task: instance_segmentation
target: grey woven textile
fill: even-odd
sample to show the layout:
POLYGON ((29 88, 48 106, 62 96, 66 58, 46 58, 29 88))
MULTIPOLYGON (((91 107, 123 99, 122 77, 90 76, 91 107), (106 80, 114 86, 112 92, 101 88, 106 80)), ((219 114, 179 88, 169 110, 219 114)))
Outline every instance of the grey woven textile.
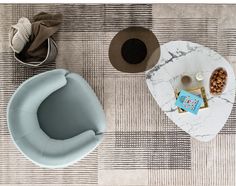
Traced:
POLYGON ((236 186, 236 104, 225 126, 217 137, 208 143, 199 142, 191 138, 167 118, 157 105, 148 90, 145 80, 144 73, 131 74, 119 72, 113 68, 109 61, 108 54, 109 45, 111 40, 119 30, 131 26, 141 26, 151 29, 159 40, 160 44, 174 40, 186 40, 199 43, 215 50, 228 59, 235 67, 236 63, 236 5, 228 5, 152 4, 145 5, 121 4, 96 5, 74 4, 24 4, 20 5, 0 4, 0 11, 0 157, 0 184, 5 185, 34 185, 38 184, 53 185, 77 185, 122 186, 130 185, 151 186, 155 185, 162 186, 236 186), (21 82, 34 75, 55 68, 64 68, 82 75, 89 83, 95 91, 104 108, 107 118, 107 131, 103 142, 97 149, 81 161, 64 169, 49 170, 38 167, 26 159, 16 148, 10 138, 6 121, 6 108, 9 98, 21 82), (24 16, 30 18, 42 11, 52 13, 61 12, 64 16, 64 22, 55 37, 59 49, 59 53, 55 63, 35 69, 30 69, 23 66, 15 60, 8 44, 8 32, 10 25, 15 24, 20 17, 24 16))

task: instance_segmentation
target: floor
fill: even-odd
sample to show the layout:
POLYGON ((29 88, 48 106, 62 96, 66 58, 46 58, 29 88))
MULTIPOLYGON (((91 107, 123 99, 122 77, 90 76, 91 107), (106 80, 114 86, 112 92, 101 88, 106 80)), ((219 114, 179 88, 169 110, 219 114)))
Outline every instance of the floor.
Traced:
POLYGON ((180 186, 236 186, 236 104, 227 123, 218 136, 208 143, 199 142, 195 140, 172 123, 159 108, 149 92, 145 82, 144 73, 132 74, 122 73, 114 69, 109 62, 108 51, 110 41, 119 30, 131 26, 143 26, 152 30, 161 44, 174 40, 187 40, 205 45, 217 51, 229 60, 236 69, 236 21, 235 17, 236 5, 187 5, 183 4, 125 5, 101 5, 57 4, 13 5, 1 4, 0 9, 0 120, 0 184, 44 185, 88 185, 111 186, 139 185, 180 186), (107 131, 103 143, 93 152, 81 161, 64 169, 50 170, 38 167, 22 156, 11 141, 7 127, 5 114, 7 103, 11 95, 21 82, 35 74, 55 68, 65 68, 82 75, 89 83, 95 91, 104 108, 107 119, 107 131), (54 36, 60 49, 56 62, 42 68, 32 69, 25 68, 16 62, 8 45, 8 31, 11 24, 15 24, 20 17, 25 16, 29 18, 41 11, 53 13, 60 12, 64 14, 64 21, 59 32, 54 36))

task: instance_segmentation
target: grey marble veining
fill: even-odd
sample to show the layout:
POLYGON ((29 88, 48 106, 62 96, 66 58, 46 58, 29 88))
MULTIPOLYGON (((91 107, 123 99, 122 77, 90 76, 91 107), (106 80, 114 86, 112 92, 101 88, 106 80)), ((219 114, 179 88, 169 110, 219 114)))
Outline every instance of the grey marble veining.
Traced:
POLYGON ((146 72, 146 81, 149 89, 158 104, 165 113, 175 124, 195 138, 201 141, 208 141, 215 137, 225 124, 231 112, 233 106, 235 94, 235 78, 233 69, 229 63, 221 56, 216 52, 204 46, 186 41, 172 41, 161 46, 161 56, 156 66, 150 70, 146 72), (195 87, 204 86, 206 91, 209 107, 204 109, 199 110, 198 114, 194 115, 190 113, 179 113, 177 108, 175 105, 176 98, 175 97, 175 89, 181 90, 181 77, 184 73, 190 76, 194 79, 197 72, 201 72, 204 76, 204 80, 200 83, 196 81, 192 86, 195 87), (223 93, 219 96, 214 96, 209 93, 209 80, 212 72, 218 67, 222 67, 226 70, 228 75, 227 84, 223 93))

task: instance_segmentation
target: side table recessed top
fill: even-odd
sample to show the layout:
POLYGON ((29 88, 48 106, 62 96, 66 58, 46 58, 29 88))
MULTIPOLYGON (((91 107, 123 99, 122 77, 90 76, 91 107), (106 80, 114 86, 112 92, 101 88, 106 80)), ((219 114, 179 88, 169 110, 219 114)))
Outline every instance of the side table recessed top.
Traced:
POLYGON ((186 41, 172 41, 161 46, 161 55, 158 64, 150 70, 146 72, 146 82, 152 95, 160 107, 171 120, 178 126, 189 134, 194 138, 201 141, 208 141, 214 138, 223 127, 227 120, 231 112, 235 98, 235 77, 233 69, 229 62, 224 59, 220 54, 202 45, 186 41), (196 73, 202 72, 204 79, 201 84, 205 89, 206 95, 208 102, 208 108, 199 110, 198 114, 194 115, 190 113, 179 113, 175 103, 176 99, 175 94, 175 89, 180 87, 180 80, 183 74, 189 74, 194 80, 196 73), (221 95, 217 96, 211 95, 209 89, 209 80, 212 72, 218 67, 222 67, 227 71, 228 77, 225 89, 221 95))

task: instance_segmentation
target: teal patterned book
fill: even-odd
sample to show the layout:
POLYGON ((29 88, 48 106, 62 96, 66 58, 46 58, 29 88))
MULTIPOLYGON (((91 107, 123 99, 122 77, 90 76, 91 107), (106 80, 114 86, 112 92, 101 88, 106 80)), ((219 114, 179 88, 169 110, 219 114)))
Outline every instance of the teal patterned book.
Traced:
POLYGON ((184 110, 192 113, 196 115, 198 112, 203 102, 203 99, 200 97, 188 92, 184 90, 181 90, 175 104, 176 106, 184 110))

